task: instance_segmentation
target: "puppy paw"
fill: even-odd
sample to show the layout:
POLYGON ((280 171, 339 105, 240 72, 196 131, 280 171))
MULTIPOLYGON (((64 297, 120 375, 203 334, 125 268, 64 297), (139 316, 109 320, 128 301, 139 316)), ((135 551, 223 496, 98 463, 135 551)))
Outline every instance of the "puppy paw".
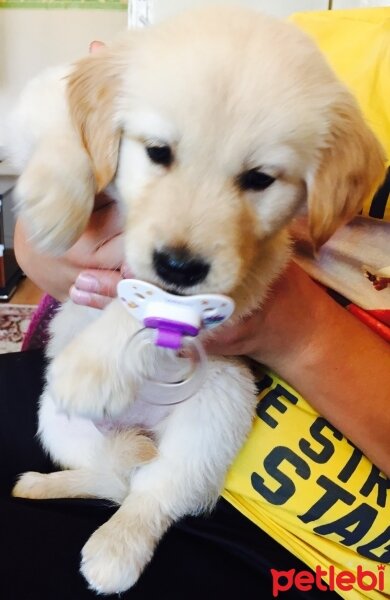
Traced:
POLYGON ((19 479, 12 491, 12 496, 14 497, 30 499, 45 499, 53 497, 50 492, 51 487, 47 475, 36 472, 25 472, 19 479))
POLYGON ((52 363, 48 372, 48 385, 50 393, 59 411, 69 415, 85 417, 97 422, 118 418, 127 409, 131 406, 134 398, 134 391, 132 382, 121 374, 118 365, 106 352, 102 352, 100 348, 92 348, 87 344, 71 343, 52 363))
POLYGON ((81 572, 87 581, 91 589, 100 594, 114 594, 123 592, 133 586, 137 581, 144 568, 151 558, 154 548, 154 542, 147 530, 142 532, 138 531, 140 526, 135 526, 134 538, 129 531, 127 526, 121 526, 121 520, 116 521, 115 517, 98 529, 91 537, 85 545, 82 552, 81 572))
POLYGON ((76 165, 71 160, 71 165, 67 164, 67 153, 53 147, 53 152, 43 151, 38 151, 33 156, 24 172, 19 179, 15 192, 16 207, 25 225, 28 235, 38 249, 55 255, 59 255, 71 247, 80 236, 86 227, 93 207, 94 195, 94 183, 90 167, 87 159, 81 155, 76 165))

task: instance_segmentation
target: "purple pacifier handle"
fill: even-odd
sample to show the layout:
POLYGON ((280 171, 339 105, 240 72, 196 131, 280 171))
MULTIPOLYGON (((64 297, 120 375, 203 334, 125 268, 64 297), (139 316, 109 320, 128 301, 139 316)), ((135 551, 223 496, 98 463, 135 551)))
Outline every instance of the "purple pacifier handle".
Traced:
POLYGON ((176 350, 182 347, 182 338, 187 335, 192 336, 197 336, 199 332, 199 328, 196 327, 187 323, 156 317, 148 317, 144 319, 145 327, 157 329, 157 335, 155 343, 158 346, 176 350))

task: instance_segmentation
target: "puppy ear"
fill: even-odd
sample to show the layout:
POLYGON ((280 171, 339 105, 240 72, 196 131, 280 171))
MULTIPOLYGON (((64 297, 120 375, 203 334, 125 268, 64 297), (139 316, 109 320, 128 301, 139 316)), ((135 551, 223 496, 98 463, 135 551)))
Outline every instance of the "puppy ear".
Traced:
POLYGON ((122 69, 119 61, 111 51, 103 47, 99 52, 79 61, 68 79, 68 98, 71 117, 91 158, 98 192, 104 189, 112 180, 116 172, 120 139, 120 127, 115 121, 115 100, 118 96, 119 85, 122 69))
POLYGON ((361 210, 364 200, 372 194, 385 176, 385 159, 383 150, 373 134, 366 124, 353 98, 345 92, 344 101, 331 109, 329 133, 325 145, 321 150, 313 180, 308 186, 309 229, 316 249, 327 241, 338 227, 347 222, 361 210))

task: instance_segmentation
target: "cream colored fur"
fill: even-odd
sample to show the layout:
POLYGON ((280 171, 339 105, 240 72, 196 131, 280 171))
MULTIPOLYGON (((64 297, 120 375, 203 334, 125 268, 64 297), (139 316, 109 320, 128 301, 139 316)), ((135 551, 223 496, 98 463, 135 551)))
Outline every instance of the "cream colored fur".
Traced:
MULTIPOLYGON (((339 83, 311 41, 294 27, 250 11, 238 9, 211 9, 188 14, 149 30, 127 33, 119 42, 65 70, 66 81, 51 71, 29 85, 17 111, 16 126, 18 132, 15 155, 23 154, 17 195, 20 213, 39 248, 61 253, 80 235, 90 215, 95 192, 113 182, 124 213, 125 257, 136 277, 162 285, 153 268, 152 250, 185 243, 192 251, 206 258, 212 267, 205 281, 189 289, 185 293, 220 292, 235 298, 237 320, 263 301, 273 280, 281 273, 291 253, 287 229, 296 212, 307 205, 313 239, 318 246, 358 211, 364 197, 383 177, 383 154, 348 91, 339 83), (276 179, 271 186, 259 192, 241 190, 236 180, 243 171, 256 168, 276 179), (152 141, 171 145, 175 161, 167 168, 151 162, 144 148, 152 141)), ((227 470, 250 430, 255 404, 255 390, 250 372, 237 360, 210 358, 203 389, 189 400, 170 409, 163 419, 147 429, 157 448, 140 432, 103 434, 92 422, 131 415, 137 391, 137 357, 129 350, 128 339, 139 327, 116 300, 103 312, 66 303, 53 323, 46 388, 41 400, 39 429, 42 443, 55 461, 70 470, 47 475, 24 474, 15 488, 14 495, 32 498, 63 496, 95 496, 113 499, 121 505, 114 517, 94 533, 83 549, 81 569, 91 588, 100 593, 122 592, 135 584, 165 530, 178 518, 214 506, 227 470)))

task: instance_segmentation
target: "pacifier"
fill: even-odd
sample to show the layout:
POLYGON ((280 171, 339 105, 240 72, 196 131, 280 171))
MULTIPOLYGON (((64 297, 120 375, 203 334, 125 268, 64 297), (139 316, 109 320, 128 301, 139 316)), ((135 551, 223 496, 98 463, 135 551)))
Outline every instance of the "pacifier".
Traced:
POLYGON ((146 282, 134 279, 126 279, 120 281, 117 287, 118 296, 129 313, 144 326, 128 342, 139 356, 141 384, 138 395, 146 402, 161 405, 172 405, 185 401, 196 393, 202 385, 206 374, 207 356, 202 344, 197 337, 202 330, 215 328, 223 323, 232 315, 235 306, 233 300, 226 296, 215 294, 203 294, 188 296, 177 296, 146 282))

